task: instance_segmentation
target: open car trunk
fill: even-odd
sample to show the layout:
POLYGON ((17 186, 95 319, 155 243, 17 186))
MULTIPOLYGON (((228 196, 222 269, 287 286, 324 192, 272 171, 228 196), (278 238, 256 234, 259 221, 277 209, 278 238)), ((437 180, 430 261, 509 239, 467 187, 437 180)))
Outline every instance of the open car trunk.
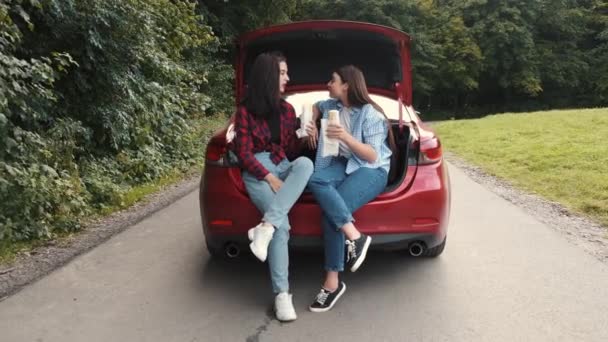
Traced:
MULTIPOLYGON (((391 121, 391 127, 393 131, 397 148, 397 152, 392 161, 388 179, 387 185, 383 193, 388 193, 394 190, 402 184, 407 178, 412 179, 412 177, 407 177, 409 172, 413 172, 416 166, 416 150, 412 147, 414 146, 411 142, 412 137, 410 134, 409 126, 407 126, 401 131, 397 121, 391 121)), ((308 150, 302 153, 314 162, 316 153, 316 150, 308 150)))
MULTIPOLYGON (((294 106, 297 114, 301 114, 302 104, 311 103, 328 98, 326 84, 334 70, 344 65, 353 64, 363 71, 369 91, 373 100, 381 106, 389 119, 394 133, 398 151, 392 161, 388 184, 385 193, 389 193, 393 190, 412 181, 416 165, 416 151, 412 148, 411 119, 403 108, 411 105, 411 73, 409 49, 410 37, 405 33, 391 28, 378 25, 345 21, 311 21, 275 26, 247 33, 239 38, 236 66, 236 100, 238 105, 244 95, 250 70, 255 59, 261 53, 279 51, 285 55, 289 69, 290 81, 286 90, 286 100, 294 106)), ((245 191, 240 175, 240 170, 232 170, 232 177, 242 191, 245 191)), ((315 151, 303 152, 314 161, 315 151)))
POLYGON ((263 52, 280 51, 286 56, 289 68, 290 80, 287 91, 321 90, 326 89, 325 85, 331 77, 332 71, 344 65, 353 64, 363 71, 368 86, 374 93, 401 99, 407 105, 411 105, 411 72, 409 50, 410 37, 403 32, 387 27, 371 24, 342 21, 312 21, 275 26, 242 35, 238 41, 237 80, 236 99, 238 104, 244 94, 250 69, 256 57, 263 52))
MULTIPOLYGON (((392 99, 382 96, 371 94, 372 99, 381 107, 389 119, 395 140, 396 146, 396 152, 391 163, 391 169, 389 173, 389 180, 385 192, 390 192, 405 180, 408 171, 408 167, 415 167, 417 155, 412 142, 412 136, 410 133, 411 122, 407 113, 403 111, 404 120, 403 130, 399 126, 399 103, 392 99)), ((286 96, 286 100, 294 106, 297 115, 301 114, 303 104, 307 103, 311 104, 328 98, 328 91, 312 91, 314 92, 297 93, 286 96)), ((302 154, 315 161, 316 151, 306 150, 302 154)), ((320 126, 319 121, 316 125, 320 126)))
MULTIPOLYGON (((397 152, 391 162, 391 168, 386 188, 383 193, 389 193, 402 185, 406 186, 413 181, 414 175, 417 165, 417 152, 416 145, 412 143, 413 137, 411 133, 411 126, 405 125, 401 130, 397 120, 389 120, 395 137, 395 141, 397 148, 397 152)), ((231 171, 233 181, 242 193, 247 193, 241 178, 242 169, 234 167, 231 171)), ((316 154, 316 150, 303 149, 301 156, 309 157, 314 163, 316 154)), ((238 162, 236 156, 230 152, 230 158, 224 162, 233 166, 238 166, 238 162)))
POLYGON ((246 47, 248 51, 244 68, 245 76, 249 72, 254 60, 260 53, 277 50, 285 54, 288 62, 290 78, 289 86, 293 87, 327 83, 333 71, 343 65, 351 64, 359 67, 363 72, 369 87, 391 90, 396 82, 401 82, 401 65, 397 45, 383 37, 366 33, 338 30, 331 31, 291 32, 281 35, 282 37, 274 37, 252 43, 246 47), (382 61, 378 61, 378 56, 382 56, 382 61))

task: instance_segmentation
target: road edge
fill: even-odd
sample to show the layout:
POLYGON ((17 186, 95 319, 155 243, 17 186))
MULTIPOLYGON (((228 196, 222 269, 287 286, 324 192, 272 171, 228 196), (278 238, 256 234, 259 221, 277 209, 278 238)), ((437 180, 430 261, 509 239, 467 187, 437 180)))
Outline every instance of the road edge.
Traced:
POLYGON ((537 195, 519 189, 505 180, 489 174, 481 168, 473 165, 451 152, 445 152, 444 157, 451 164, 461 170, 475 182, 520 208, 540 222, 561 234, 571 243, 581 248, 604 264, 608 264, 608 228, 584 215, 573 212, 559 203, 550 201, 537 195))
POLYGON ((200 174, 189 177, 148 196, 136 204, 124 210, 112 214, 89 224, 81 231, 66 239, 59 241, 52 241, 47 245, 36 248, 26 255, 19 255, 15 261, 9 266, 0 266, 0 302, 13 295, 25 287, 65 265, 75 258, 100 245, 114 236, 131 227, 189 194, 197 189, 200 183, 200 174))

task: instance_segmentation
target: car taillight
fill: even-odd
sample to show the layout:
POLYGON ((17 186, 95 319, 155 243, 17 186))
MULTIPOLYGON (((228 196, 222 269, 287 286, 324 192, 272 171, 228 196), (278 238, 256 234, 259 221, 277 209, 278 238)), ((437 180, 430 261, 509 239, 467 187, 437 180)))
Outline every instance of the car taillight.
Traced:
POLYGON ((442 149, 440 141, 436 136, 432 138, 423 140, 420 143, 420 151, 418 161, 419 165, 426 165, 435 163, 439 162, 442 158, 442 149))
POLYGON ((224 164, 224 159, 227 151, 226 144, 223 142, 212 140, 207 144, 206 155, 206 164, 220 165, 224 164))

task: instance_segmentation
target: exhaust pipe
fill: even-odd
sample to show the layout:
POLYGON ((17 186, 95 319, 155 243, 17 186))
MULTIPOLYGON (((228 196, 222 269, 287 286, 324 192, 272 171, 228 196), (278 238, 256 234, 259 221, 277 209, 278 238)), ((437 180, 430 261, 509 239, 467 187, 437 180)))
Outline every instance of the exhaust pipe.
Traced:
POLYGON ((240 255, 241 251, 239 246, 235 243, 231 242, 229 243, 227 243, 224 250, 225 251, 225 255, 229 258, 236 258, 240 255))
POLYGON ((416 257, 418 257, 422 255, 424 251, 425 248, 423 244, 419 242, 414 242, 410 244, 408 250, 411 256, 416 257))

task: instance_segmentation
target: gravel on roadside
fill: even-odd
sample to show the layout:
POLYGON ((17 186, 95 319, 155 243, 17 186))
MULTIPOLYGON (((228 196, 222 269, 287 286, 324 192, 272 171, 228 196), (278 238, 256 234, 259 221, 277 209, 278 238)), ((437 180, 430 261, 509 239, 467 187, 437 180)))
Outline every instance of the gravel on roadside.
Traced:
POLYGON ((473 166, 452 153, 445 152, 445 157, 448 162, 462 170, 473 180, 499 196, 521 208, 541 222, 564 235, 568 241, 580 247, 602 262, 608 264, 608 228, 582 215, 574 213, 558 203, 547 200, 537 195, 524 192, 512 186, 509 182, 490 175, 477 166, 473 166))

